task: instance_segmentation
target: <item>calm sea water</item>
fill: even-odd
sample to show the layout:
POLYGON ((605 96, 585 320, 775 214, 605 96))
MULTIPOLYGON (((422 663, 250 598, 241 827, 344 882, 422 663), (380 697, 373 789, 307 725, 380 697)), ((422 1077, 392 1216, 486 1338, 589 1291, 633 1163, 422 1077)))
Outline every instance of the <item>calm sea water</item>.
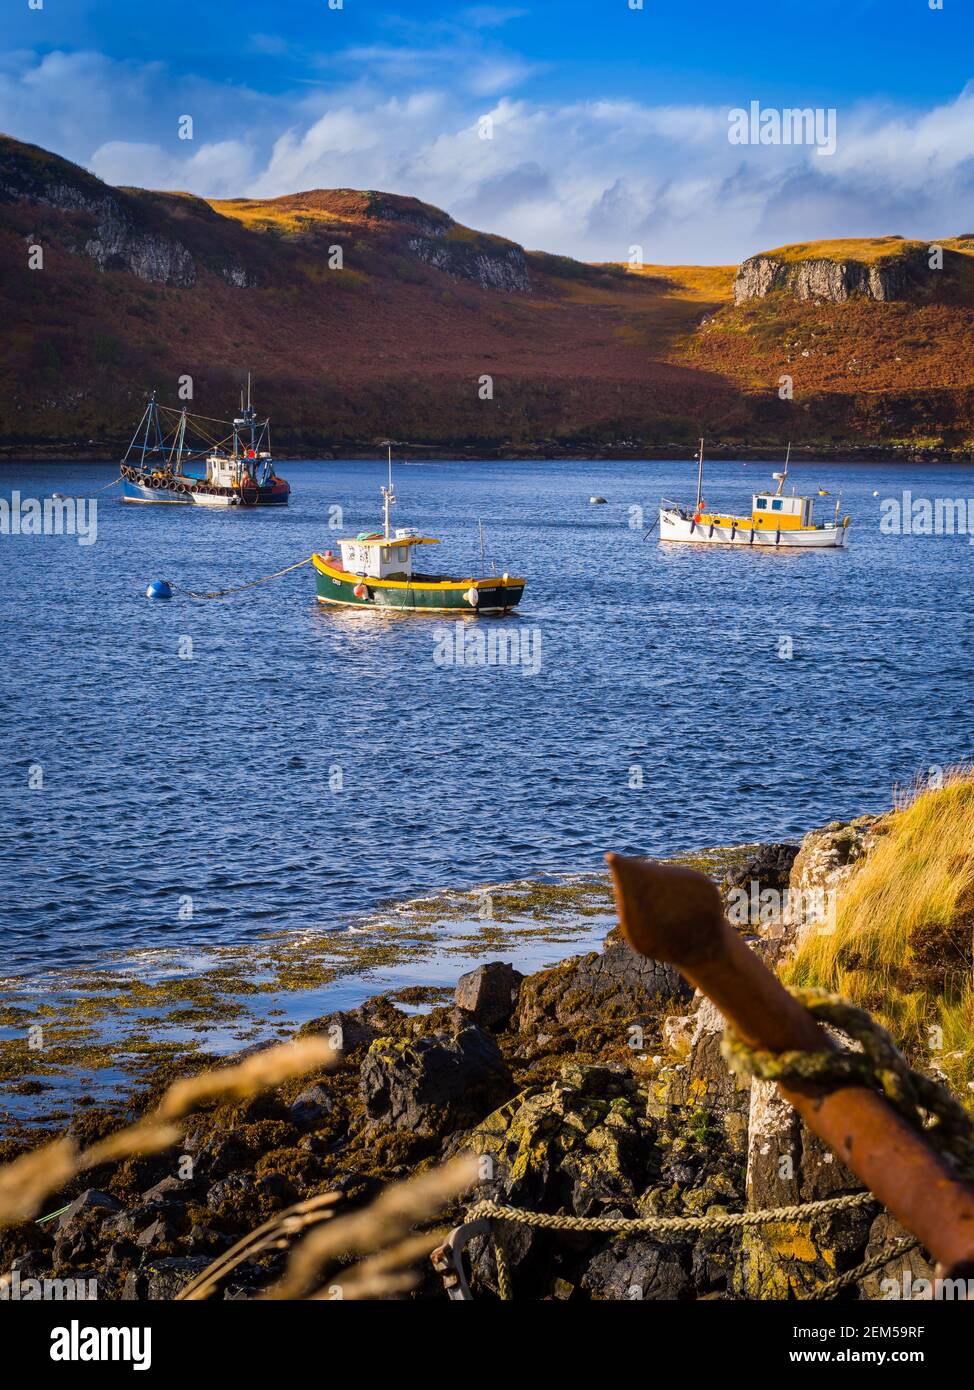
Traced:
MULTIPOLYGON (((818 823, 888 806, 892 785, 974 755, 970 680, 974 635, 969 615, 973 553, 966 539, 881 536, 879 495, 974 496, 974 471, 883 466, 803 466, 792 474, 800 490, 841 489, 855 523, 848 552, 799 554, 661 547, 629 527, 630 506, 643 504, 650 524, 660 495, 691 498, 696 476, 692 463, 408 464, 398 467, 396 521, 443 537, 435 563, 459 574, 480 570, 477 519, 484 521, 489 562, 529 579, 519 616, 496 620, 540 641, 541 668, 531 676, 518 666, 446 668, 433 661, 441 619, 348 612, 318 606, 309 567, 232 599, 149 603, 143 591, 155 576, 201 591, 241 583, 329 546, 329 507, 341 506, 345 533, 377 525, 382 463, 289 464, 290 509, 242 514, 122 505, 115 491, 99 497, 97 544, 83 548, 72 537, 0 538, 3 857, 2 948, 6 973, 96 962, 107 950, 247 941, 270 929, 336 928, 385 899, 599 864, 606 848, 659 854, 723 843, 798 836, 818 823), (44 786, 28 785, 39 765, 44 786)), ((84 491, 111 480, 108 465, 5 466, 0 495, 84 491)), ((770 465, 730 463, 709 468, 708 499, 746 508, 752 487, 769 483, 770 465)))

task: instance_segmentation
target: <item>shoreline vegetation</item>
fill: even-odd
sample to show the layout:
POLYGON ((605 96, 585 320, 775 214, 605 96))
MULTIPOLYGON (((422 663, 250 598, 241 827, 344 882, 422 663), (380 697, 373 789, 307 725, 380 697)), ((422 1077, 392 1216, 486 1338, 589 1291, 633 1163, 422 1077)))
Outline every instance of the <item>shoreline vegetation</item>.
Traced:
MULTIPOLYGON (((142 1075, 138 1093, 116 1104, 78 1106, 58 1138, 24 1120, 0 1145, 0 1279, 96 1278, 102 1299, 170 1299, 196 1288, 216 1297, 327 1296, 329 1286, 373 1287, 351 1260, 356 1230, 392 1209, 395 1279, 384 1295, 445 1296, 426 1257, 436 1242, 428 1227, 437 1211, 455 1225, 474 1202, 488 1200, 554 1216, 701 1217, 820 1201, 857 1191, 858 1183, 806 1130, 769 1083, 745 1081, 729 1070, 721 1052, 722 1019, 669 968, 633 955, 614 928, 601 875, 560 882, 491 886, 493 918, 474 952, 483 962, 452 984, 393 988, 304 1021, 283 1047, 259 1041, 228 1058, 178 1051, 142 1075), (288 1250, 252 1239, 264 1222, 275 1232, 297 1211, 318 1213, 322 1227, 288 1250), (582 945, 583 953, 522 974, 517 942, 532 923, 550 961, 558 945, 582 945), (447 1166, 473 1152, 477 1171, 447 1166)), ((752 904, 746 919, 727 913, 754 950, 788 982, 838 989, 872 1010, 916 1068, 947 1084, 969 1109, 974 1103, 974 944, 970 906, 974 893, 974 778, 966 772, 898 799, 893 811, 811 831, 799 845, 746 846, 683 859, 718 880, 728 905, 752 904), (825 916, 793 915, 795 901, 830 904, 825 916)), ((893 1245, 904 1233, 885 1212, 849 1202, 800 1221, 661 1236, 589 1234, 583 1238, 518 1225, 495 1227, 517 1299, 591 1300, 803 1297, 893 1245)), ((502 1282, 492 1242, 479 1237, 469 1248, 474 1298, 495 1298, 502 1282)), ((441 904, 425 900, 431 959, 452 943, 441 904)), ((932 1275, 922 1250, 900 1257, 891 1275, 914 1280, 932 1275)), ((880 1298, 882 1270, 859 1278, 843 1297, 880 1298)), ((453 894, 453 923, 470 923, 471 894, 453 894)))
MULTIPOLYGON (((411 461, 502 462, 574 462, 624 460, 693 460, 695 444, 644 445, 624 443, 608 446, 603 443, 557 446, 548 442, 532 445, 471 446, 462 442, 453 447, 394 440, 393 448, 411 461)), ((974 449, 968 444, 953 446, 934 445, 844 444, 803 445, 792 444, 792 466, 804 462, 938 464, 974 464, 974 449)), ((48 443, 0 444, 0 466, 18 463, 115 463, 104 448, 83 445, 71 446, 52 441, 48 443)), ((289 449, 286 443, 278 447, 277 461, 282 467, 289 462, 374 460, 387 441, 355 442, 339 448, 330 443, 318 449, 289 449)), ((775 462, 781 459, 784 444, 752 446, 714 443, 707 448, 710 462, 731 461, 775 462)))

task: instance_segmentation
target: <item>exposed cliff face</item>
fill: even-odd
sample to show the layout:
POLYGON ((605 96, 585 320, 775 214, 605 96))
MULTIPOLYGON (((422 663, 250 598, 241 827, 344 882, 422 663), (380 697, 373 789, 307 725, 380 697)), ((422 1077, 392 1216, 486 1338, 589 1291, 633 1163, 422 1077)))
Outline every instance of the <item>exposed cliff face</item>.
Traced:
POLYGON ((443 211, 416 200, 373 192, 369 194, 369 212, 386 224, 400 224, 409 234, 406 243, 407 250, 424 264, 440 270, 454 278, 471 281, 484 290, 523 294, 531 293, 532 285, 524 250, 520 245, 495 236, 474 232, 462 227, 443 211))
POLYGON ((449 243, 424 237, 411 237, 408 243, 409 249, 419 260, 456 278, 473 281, 482 289, 524 294, 531 293, 531 282, 523 249, 515 244, 498 243, 497 249, 489 248, 481 241, 470 244, 461 241, 449 243))
POLYGON ((858 261, 816 257, 792 262, 778 259, 771 255, 758 255, 744 262, 739 269, 734 286, 735 303, 739 305, 777 291, 787 292, 800 302, 822 300, 840 304, 858 295, 880 302, 908 299, 929 280, 928 262, 924 252, 905 251, 897 256, 871 264, 858 261))
POLYGON ((0 199, 38 204, 69 214, 82 214, 75 241, 76 249, 104 269, 127 269, 142 280, 185 288, 197 282, 196 262, 185 245, 155 228, 138 202, 126 193, 109 189, 77 166, 50 157, 44 162, 25 159, 13 148, 0 148, 0 199))

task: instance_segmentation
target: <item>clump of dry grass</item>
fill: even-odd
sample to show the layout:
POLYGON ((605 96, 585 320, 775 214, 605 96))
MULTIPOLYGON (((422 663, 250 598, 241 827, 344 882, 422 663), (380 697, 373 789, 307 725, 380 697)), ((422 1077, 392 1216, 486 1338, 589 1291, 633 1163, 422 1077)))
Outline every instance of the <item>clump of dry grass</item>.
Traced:
POLYGON ((809 937, 787 973, 791 984, 822 986, 869 1010, 880 1020, 917 1064, 938 1069, 961 1094, 970 1099, 974 1070, 974 773, 967 769, 952 772, 939 789, 915 788, 897 798, 887 829, 845 888, 839 902, 834 931, 809 937))
POLYGON ((393 1296, 414 1287, 417 1278, 411 1266, 434 1250, 444 1237, 442 1229, 415 1233, 415 1228, 437 1217, 449 1203, 478 1181, 478 1159, 468 1153, 403 1182, 390 1185, 366 1207, 312 1230, 294 1249, 283 1277, 268 1294, 274 1299, 315 1298, 328 1300, 369 1299, 393 1296), (349 1259, 358 1261, 337 1273, 328 1273, 329 1267, 349 1259))
POLYGON ((66 1137, 0 1167, 0 1227, 33 1219, 46 1199, 81 1173, 106 1163, 157 1152, 178 1142, 183 1132, 175 1122, 205 1103, 230 1097, 242 1099, 294 1077, 335 1065, 335 1051, 323 1037, 312 1037, 266 1049, 241 1063, 178 1081, 166 1091, 155 1113, 83 1150, 66 1137))

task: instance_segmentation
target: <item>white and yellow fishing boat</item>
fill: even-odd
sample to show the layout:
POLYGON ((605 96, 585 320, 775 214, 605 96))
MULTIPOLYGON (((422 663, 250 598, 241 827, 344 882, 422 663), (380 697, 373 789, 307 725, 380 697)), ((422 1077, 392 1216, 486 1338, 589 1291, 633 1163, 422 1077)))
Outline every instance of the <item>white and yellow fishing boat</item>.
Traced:
POLYGON ((790 445, 783 472, 773 474, 777 489, 753 494, 751 515, 745 516, 709 508, 702 495, 704 441, 701 440, 698 462, 697 498, 693 509, 664 499, 661 503, 659 516, 660 540, 666 542, 759 546, 772 548, 833 549, 847 546, 851 519, 848 515, 840 519, 841 495, 837 500, 833 519, 822 522, 815 521, 815 498, 785 493, 790 457, 790 445))

